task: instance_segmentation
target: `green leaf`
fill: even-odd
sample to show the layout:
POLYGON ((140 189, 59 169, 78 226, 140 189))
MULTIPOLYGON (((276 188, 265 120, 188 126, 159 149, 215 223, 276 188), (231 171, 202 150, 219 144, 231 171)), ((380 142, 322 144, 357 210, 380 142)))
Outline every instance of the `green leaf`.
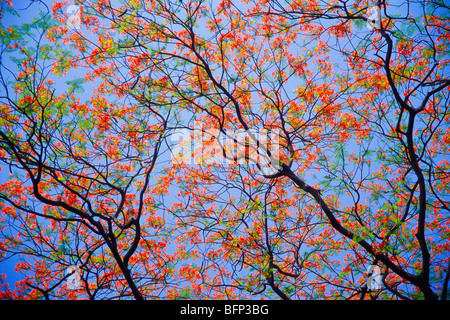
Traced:
POLYGON ((77 78, 77 79, 66 81, 66 84, 69 85, 70 90, 69 92, 77 93, 82 94, 84 91, 84 87, 81 85, 85 83, 85 82, 84 78, 77 78))
POLYGON ((354 21, 356 26, 358 30, 360 30, 366 27, 366 22, 364 20, 356 19, 354 21))
POLYGON ((79 127, 82 129, 89 129, 93 126, 92 125, 91 121, 84 119, 86 120, 82 120, 79 124, 79 127))

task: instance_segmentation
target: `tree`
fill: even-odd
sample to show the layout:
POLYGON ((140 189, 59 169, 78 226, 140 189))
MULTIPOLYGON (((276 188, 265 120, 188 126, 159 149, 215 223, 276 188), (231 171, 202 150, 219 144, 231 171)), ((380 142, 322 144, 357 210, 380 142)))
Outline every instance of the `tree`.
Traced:
MULTIPOLYGON (((43 13, 30 23, 2 27, 2 46, 1 160, 10 177, 1 186, 2 226, 2 260, 17 255, 23 259, 15 269, 25 271, 26 278, 18 283, 15 291, 4 289, 4 298, 135 298, 243 298, 252 297, 296 299, 446 299, 450 274, 449 245, 449 165, 448 161, 450 80, 448 67, 449 7, 442 1, 377 2, 376 7, 365 1, 242 1, 130 1, 119 4, 101 0, 76 2, 78 27, 65 3, 53 2, 51 10, 42 2, 43 13), (81 284, 76 291, 67 286, 68 266, 79 265, 81 284), (367 283, 376 264, 381 271, 381 288, 372 288, 367 283), (14 69, 4 59, 14 53, 14 69)), ((12 6, 6 6, 2 12, 14 13, 12 6)))

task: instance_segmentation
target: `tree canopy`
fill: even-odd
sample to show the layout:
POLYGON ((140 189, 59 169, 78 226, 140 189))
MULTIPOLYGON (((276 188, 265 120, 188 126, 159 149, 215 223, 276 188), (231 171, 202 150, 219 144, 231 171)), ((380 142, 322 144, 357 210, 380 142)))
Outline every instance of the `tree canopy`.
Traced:
POLYGON ((145 0, 11 1, 1 2, 0 119, 0 265, 12 260, 22 277, 12 288, 7 275, 1 275, 1 299, 403 299, 447 299, 450 273, 450 187, 449 145, 450 141, 450 7, 442 0, 387 1, 317 0, 276 1, 262 0, 145 0), (379 277, 376 287, 369 281, 375 276, 379 277))

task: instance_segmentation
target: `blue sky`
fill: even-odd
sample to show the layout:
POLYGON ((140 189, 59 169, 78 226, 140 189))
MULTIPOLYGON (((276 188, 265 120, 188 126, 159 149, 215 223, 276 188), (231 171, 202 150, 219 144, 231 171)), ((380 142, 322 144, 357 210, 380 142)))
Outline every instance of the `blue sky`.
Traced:
MULTIPOLYGON (((30 3, 29 7, 24 6, 23 8, 19 7, 17 9, 18 13, 22 15, 19 17, 5 17, 4 22, 3 20, 4 25, 18 24, 30 21, 31 18, 37 14, 39 7, 45 9, 45 7, 36 3, 30 3)), ((8 276, 8 282, 13 283, 22 276, 16 274, 13 269, 16 262, 15 257, 11 259, 6 261, 0 262, 0 273, 6 273, 8 276)), ((55 79, 57 84, 56 89, 60 91, 60 93, 68 87, 63 83, 68 80, 73 80, 79 77, 83 77, 85 70, 80 69, 75 72, 72 72, 65 76, 59 79, 55 79)), ((4 181, 7 178, 8 168, 4 168, 0 173, 0 183, 4 181)), ((170 160, 170 154, 166 151, 162 158, 162 164, 167 164, 170 160)), ((82 99, 87 99, 90 95, 90 90, 92 87, 87 86, 85 92, 81 97, 82 99)), ((367 28, 361 28, 361 38, 367 37, 370 32, 367 28)), ((179 200, 174 196, 172 196, 166 200, 167 207, 174 202, 179 200)), ((332 60, 342 62, 341 57, 331 55, 332 60)), ((349 150, 353 149, 357 146, 355 143, 347 145, 349 150)), ((2 59, 6 66, 8 57, 6 54, 2 59)), ((172 195, 176 195, 177 190, 173 189, 172 195)), ((321 173, 316 173, 318 179, 321 177, 321 173)), ((24 3, 19 0, 14 3, 24 3)), ((49 0, 45 3, 51 3, 49 0)), ((401 11, 401 7, 397 10, 401 11)), ((310 45, 314 45, 313 41, 310 45)), ((337 63, 336 66, 338 68, 337 63)), ((93 84, 89 86, 95 85, 93 84)))

